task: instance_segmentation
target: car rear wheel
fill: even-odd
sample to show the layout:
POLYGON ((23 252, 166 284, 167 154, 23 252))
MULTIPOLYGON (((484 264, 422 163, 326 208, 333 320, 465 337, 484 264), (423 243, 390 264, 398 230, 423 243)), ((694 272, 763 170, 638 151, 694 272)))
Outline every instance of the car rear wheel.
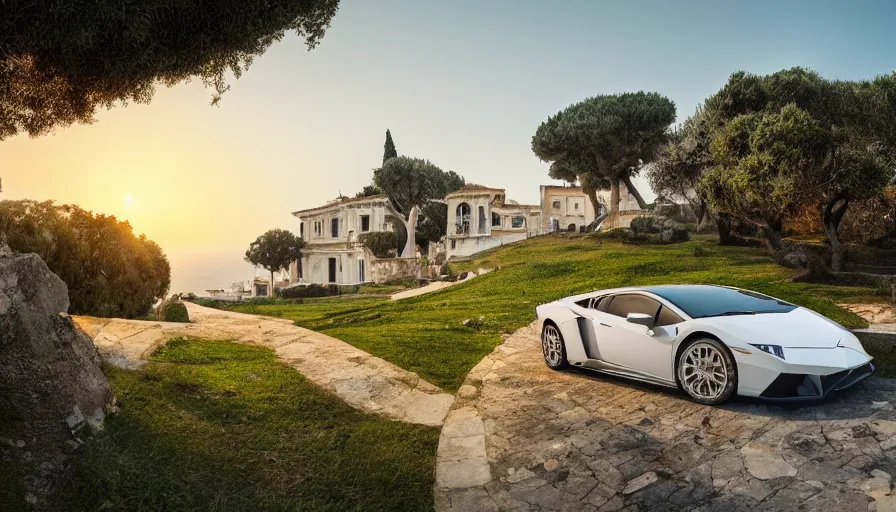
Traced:
POLYGON ((563 337, 558 328, 553 323, 545 323, 542 332, 542 346, 544 359, 548 367, 555 370, 561 369, 568 365, 563 337))
POLYGON ((696 402, 707 405, 715 405, 723 403, 731 398, 735 394, 737 381, 737 370, 735 362, 726 348, 717 340, 709 338, 694 340, 681 351, 677 364, 677 372, 679 383, 684 391, 696 402))

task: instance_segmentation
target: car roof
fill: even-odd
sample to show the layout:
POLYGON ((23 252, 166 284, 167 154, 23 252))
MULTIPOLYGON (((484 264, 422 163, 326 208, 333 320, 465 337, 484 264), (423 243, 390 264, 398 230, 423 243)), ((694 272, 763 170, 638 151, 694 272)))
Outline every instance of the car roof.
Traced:
POLYGON ((659 297, 666 298, 665 295, 680 289, 689 289, 697 291, 701 288, 715 289, 722 288, 728 288, 733 290, 737 290, 737 288, 724 287, 720 285, 684 284, 674 284, 670 285, 634 286, 597 290, 567 297, 561 300, 571 301, 575 301, 597 296, 629 292, 645 292, 650 293, 659 297))

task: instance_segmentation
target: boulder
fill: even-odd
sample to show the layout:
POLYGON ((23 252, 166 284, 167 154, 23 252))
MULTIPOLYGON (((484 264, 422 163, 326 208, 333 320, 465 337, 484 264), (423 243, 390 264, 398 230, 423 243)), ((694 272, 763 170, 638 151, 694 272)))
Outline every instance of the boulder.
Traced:
POLYGON ((90 432, 100 427, 107 408, 114 399, 109 383, 100 367, 100 358, 91 340, 79 330, 67 313, 69 302, 66 284, 35 254, 14 254, 0 244, 0 419, 0 473, 5 473, 6 485, 22 490, 28 502, 37 503, 50 494, 65 475, 69 456, 90 432))

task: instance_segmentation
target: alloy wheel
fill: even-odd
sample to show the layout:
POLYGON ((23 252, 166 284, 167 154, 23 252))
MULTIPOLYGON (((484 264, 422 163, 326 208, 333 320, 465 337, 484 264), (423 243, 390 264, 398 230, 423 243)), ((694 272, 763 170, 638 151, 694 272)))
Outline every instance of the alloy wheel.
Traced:
POLYGON ((682 384, 690 394, 701 399, 712 400, 720 397, 725 390, 728 383, 728 371, 725 359, 718 348, 708 343, 699 342, 689 347, 682 361, 682 367, 680 379, 682 384))
POLYGON ((551 325, 546 325, 543 330, 542 335, 542 345, 544 357, 549 366, 556 367, 560 365, 563 359, 561 335, 555 326, 551 325))

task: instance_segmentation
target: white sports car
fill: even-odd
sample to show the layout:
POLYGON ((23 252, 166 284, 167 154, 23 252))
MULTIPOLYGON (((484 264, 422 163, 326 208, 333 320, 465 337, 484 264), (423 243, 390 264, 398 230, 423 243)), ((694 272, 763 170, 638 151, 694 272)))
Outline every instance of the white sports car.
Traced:
POLYGON ((736 394, 775 400, 798 400, 822 398, 832 391, 846 388, 869 376, 874 370, 871 357, 852 333, 838 324, 812 311, 760 293, 729 287, 705 285, 666 285, 609 289, 566 298, 536 307, 544 357, 549 368, 558 369, 572 365, 661 385, 682 388, 694 401, 705 404, 720 404, 736 394))

